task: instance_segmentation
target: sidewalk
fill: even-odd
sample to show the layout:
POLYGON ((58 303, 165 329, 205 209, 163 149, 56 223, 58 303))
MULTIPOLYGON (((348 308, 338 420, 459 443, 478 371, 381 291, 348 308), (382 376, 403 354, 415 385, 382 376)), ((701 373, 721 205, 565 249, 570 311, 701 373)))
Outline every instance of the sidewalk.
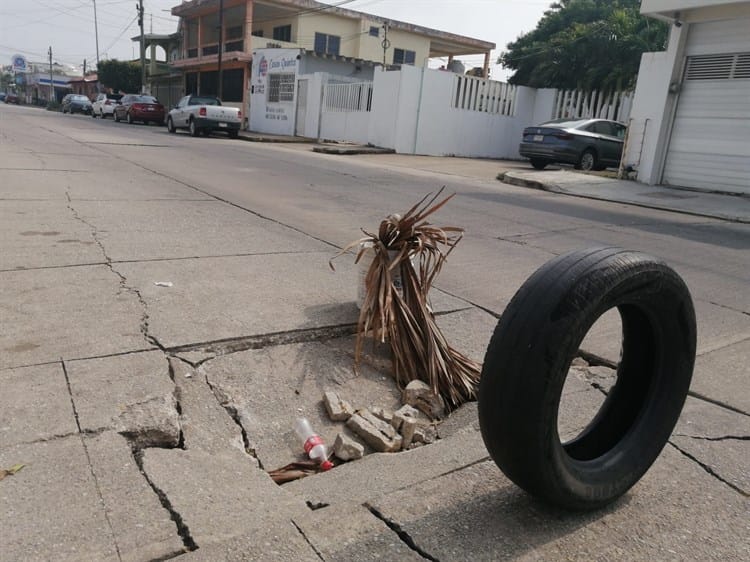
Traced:
POLYGON ((507 172, 499 177, 504 183, 586 198, 630 204, 638 206, 745 223, 750 223, 750 198, 746 197, 658 186, 651 186, 632 181, 612 179, 564 170, 554 171, 542 171, 524 170, 507 172))

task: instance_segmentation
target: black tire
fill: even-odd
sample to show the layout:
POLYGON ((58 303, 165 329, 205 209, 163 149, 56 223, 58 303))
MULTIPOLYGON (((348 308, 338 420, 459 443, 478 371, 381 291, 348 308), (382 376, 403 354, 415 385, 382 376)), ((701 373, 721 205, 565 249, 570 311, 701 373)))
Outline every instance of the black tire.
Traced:
POLYGON ((537 170, 543 170, 550 162, 546 160, 533 158, 530 162, 533 168, 537 170))
POLYGON ((596 152, 590 148, 585 150, 584 150, 575 166, 575 170, 576 169, 587 171, 591 171, 596 169, 599 164, 596 152))
POLYGON ((95 119, 97 116, 95 112, 95 111, 92 110, 90 113, 91 115, 91 117, 95 119))
POLYGON ((188 125, 189 132, 191 136, 196 137, 200 135, 201 131, 195 124, 195 121, 191 118, 188 125))
POLYGON ((116 122, 120 122, 120 119, 118 114, 115 110, 115 112, 113 112, 113 120, 116 122))
POLYGON ((229 138, 233 139, 237 139, 239 135, 239 131, 235 130, 229 130, 228 133, 229 138))
POLYGON ((170 133, 174 133, 176 132, 176 128, 174 126, 173 121, 171 117, 169 117, 166 124, 168 132, 170 133))
POLYGON ((134 122, 130 113, 129 111, 127 114, 126 112, 126 121, 127 123, 132 125, 134 122))
POLYGON ((570 253, 548 262, 523 284, 504 312, 487 349, 478 395, 479 420, 483 439, 494 461, 511 480, 534 496, 567 509, 593 509, 605 505, 625 493, 645 474, 665 445, 680 414, 690 385, 696 352, 696 325, 692 300, 684 281, 663 262, 644 254, 613 248, 598 248, 570 253), (623 325, 622 354, 617 373, 617 380, 594 419, 577 437, 561 444, 557 425, 558 409, 568 369, 586 333, 602 314, 617 306, 623 325))

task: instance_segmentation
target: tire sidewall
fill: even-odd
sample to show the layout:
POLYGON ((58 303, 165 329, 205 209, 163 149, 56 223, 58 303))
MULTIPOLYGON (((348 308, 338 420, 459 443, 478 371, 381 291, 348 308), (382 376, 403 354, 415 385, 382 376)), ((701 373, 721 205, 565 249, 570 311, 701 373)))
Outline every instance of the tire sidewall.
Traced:
POLYGON ((479 390, 479 414, 485 442, 494 460, 512 480, 525 489, 559 505, 576 509, 593 508, 607 503, 629 489, 645 473, 661 451, 679 416, 689 386, 695 351, 695 331, 688 329, 685 342, 674 334, 685 334, 684 325, 694 321, 694 313, 688 291, 681 279, 660 261, 641 254, 620 281, 613 280, 619 273, 606 271, 618 260, 615 254, 603 259, 598 267, 576 271, 593 260, 584 260, 561 275, 558 271, 552 286, 540 287, 540 279, 555 268, 545 266, 524 285, 505 310, 513 316, 501 318, 488 350, 479 390), (577 461, 566 452, 560 442, 557 426, 559 404, 570 364, 586 334, 601 315, 619 304, 633 305, 645 310, 655 331, 660 357, 642 408, 625 436, 607 452, 594 460, 577 461), (533 308, 524 307, 522 301, 536 303, 533 308), (512 425, 512 432, 498 429, 512 425), (519 316, 519 309, 530 312, 519 316))

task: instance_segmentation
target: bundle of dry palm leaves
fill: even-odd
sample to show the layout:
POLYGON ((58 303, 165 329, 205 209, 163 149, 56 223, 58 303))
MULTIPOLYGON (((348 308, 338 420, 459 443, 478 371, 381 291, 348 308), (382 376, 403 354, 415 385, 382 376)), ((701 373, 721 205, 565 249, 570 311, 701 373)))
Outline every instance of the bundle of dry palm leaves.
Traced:
POLYGON ((455 194, 436 202, 444 188, 435 194, 429 194, 403 215, 392 215, 382 221, 377 235, 363 230, 366 236, 351 244, 338 255, 359 247, 355 263, 359 262, 366 252, 374 252, 373 259, 365 278, 365 296, 359 317, 355 359, 355 365, 359 364, 366 334, 372 334, 377 341, 390 343, 394 374, 398 385, 402 387, 412 380, 419 379, 429 384, 433 391, 443 397, 448 409, 452 410, 475 397, 481 369, 480 364, 466 357, 449 345, 436 323, 428 298, 428 292, 448 256, 463 236, 463 229, 456 227, 436 227, 425 220, 445 205, 455 194))

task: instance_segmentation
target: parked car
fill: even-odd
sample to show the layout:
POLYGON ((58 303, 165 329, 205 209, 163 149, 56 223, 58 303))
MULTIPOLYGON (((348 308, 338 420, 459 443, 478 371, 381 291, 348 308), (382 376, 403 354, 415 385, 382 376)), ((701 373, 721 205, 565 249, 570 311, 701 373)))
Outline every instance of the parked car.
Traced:
POLYGON ((0 92, 0 101, 4 101, 6 96, 6 93, 4 92, 0 92))
POLYGON ((4 100, 4 103, 9 104, 16 104, 16 105, 20 104, 20 99, 18 95, 14 93, 8 93, 7 92, 4 100))
POLYGON ((573 164, 576 169, 589 170, 601 170, 607 167, 619 166, 627 127, 623 124, 615 121, 599 119, 557 119, 524 130, 520 151, 521 156, 529 158, 533 167, 540 170, 552 163, 562 163, 573 164))
POLYGON ((187 128, 192 136, 197 136, 202 133, 207 136, 214 131, 225 131, 230 138, 237 138, 241 124, 241 113, 239 109, 222 105, 221 101, 217 97, 189 95, 182 98, 175 107, 167 114, 167 128, 170 133, 174 133, 178 128, 187 128))
POLYGON ((105 118, 114 114, 114 109, 119 101, 123 98, 123 94, 99 93, 95 98, 92 104, 92 117, 96 118, 97 117, 105 118))
POLYGON ((160 123, 164 123, 165 108, 154 96, 134 94, 127 94, 122 97, 114 108, 113 118, 117 122, 124 120, 131 124, 138 121, 148 124, 149 122, 160 123))
POLYGON ((91 111, 92 105, 87 96, 80 94, 67 94, 63 99, 61 103, 61 109, 62 113, 78 113, 89 114, 91 111))

